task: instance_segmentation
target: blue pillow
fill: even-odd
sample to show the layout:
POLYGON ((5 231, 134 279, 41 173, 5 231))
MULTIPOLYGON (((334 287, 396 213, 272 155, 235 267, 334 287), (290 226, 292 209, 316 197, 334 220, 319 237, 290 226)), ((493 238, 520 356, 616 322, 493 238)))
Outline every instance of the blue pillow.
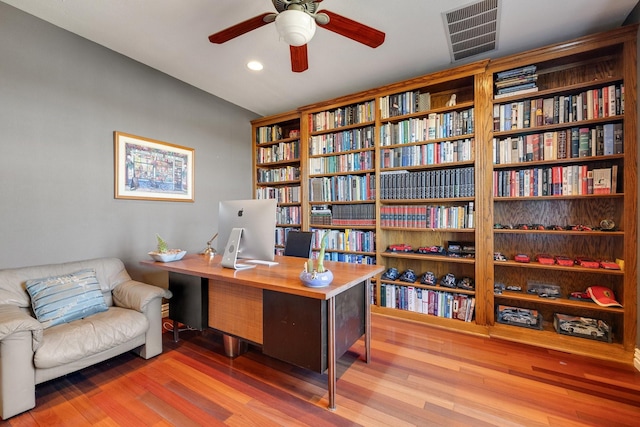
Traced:
POLYGON ((31 279, 26 282, 26 288, 31 298, 32 306, 35 315, 45 328, 83 318, 99 312, 108 311, 94 269, 84 269, 73 273, 38 279, 31 279))

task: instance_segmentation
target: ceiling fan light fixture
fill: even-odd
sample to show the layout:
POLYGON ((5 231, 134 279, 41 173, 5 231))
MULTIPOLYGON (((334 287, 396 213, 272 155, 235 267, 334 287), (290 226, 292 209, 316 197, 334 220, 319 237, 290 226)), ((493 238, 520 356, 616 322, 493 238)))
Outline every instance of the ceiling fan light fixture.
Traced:
POLYGON ((315 33, 316 29, 316 25, 315 20, 312 16, 305 12, 300 10, 285 10, 277 15, 275 22, 277 30, 281 38, 288 44, 292 46, 301 46, 306 44, 311 40, 315 33))

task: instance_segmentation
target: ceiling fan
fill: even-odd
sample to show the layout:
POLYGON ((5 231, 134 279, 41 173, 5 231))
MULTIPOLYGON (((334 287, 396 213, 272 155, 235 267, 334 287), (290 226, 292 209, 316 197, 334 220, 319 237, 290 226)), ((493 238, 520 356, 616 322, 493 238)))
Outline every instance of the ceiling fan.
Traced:
POLYGON ((317 13, 318 5, 323 0, 271 0, 278 13, 265 13, 234 25, 209 36, 209 42, 220 44, 265 25, 274 22, 280 35, 290 46, 291 63, 293 72, 302 72, 308 69, 307 44, 314 35, 317 24, 321 27, 373 48, 380 46, 384 42, 385 33, 327 10, 317 13))

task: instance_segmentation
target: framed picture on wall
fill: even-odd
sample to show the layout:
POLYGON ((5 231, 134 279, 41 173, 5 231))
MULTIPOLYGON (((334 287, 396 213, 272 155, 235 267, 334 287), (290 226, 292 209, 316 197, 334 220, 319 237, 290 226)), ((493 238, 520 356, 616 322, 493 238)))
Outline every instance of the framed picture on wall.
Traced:
POLYGON ((120 132, 115 130, 114 135, 115 163, 115 198, 190 202, 194 202, 194 149, 120 132))

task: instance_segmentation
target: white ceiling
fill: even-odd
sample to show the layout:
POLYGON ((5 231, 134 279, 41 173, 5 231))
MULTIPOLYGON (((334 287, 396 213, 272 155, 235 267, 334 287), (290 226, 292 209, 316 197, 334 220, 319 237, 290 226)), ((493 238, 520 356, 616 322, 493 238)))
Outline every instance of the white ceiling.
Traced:
MULTIPOLYGON (((8 4, 138 61, 260 115, 270 115, 292 110, 298 107, 452 67, 442 13, 475 2, 471 0, 323 0, 320 7, 386 32, 386 40, 379 48, 372 49, 320 27, 308 46, 309 70, 299 74, 291 72, 288 46, 278 39, 275 24, 269 24, 221 45, 210 44, 208 35, 263 13, 275 11, 270 0, 1 0, 8 4), (264 62, 264 70, 257 73, 245 68, 249 59, 264 62)), ((466 62, 490 57, 494 58, 620 26, 639 0, 501 0, 498 49, 486 55, 470 58, 466 62)))

